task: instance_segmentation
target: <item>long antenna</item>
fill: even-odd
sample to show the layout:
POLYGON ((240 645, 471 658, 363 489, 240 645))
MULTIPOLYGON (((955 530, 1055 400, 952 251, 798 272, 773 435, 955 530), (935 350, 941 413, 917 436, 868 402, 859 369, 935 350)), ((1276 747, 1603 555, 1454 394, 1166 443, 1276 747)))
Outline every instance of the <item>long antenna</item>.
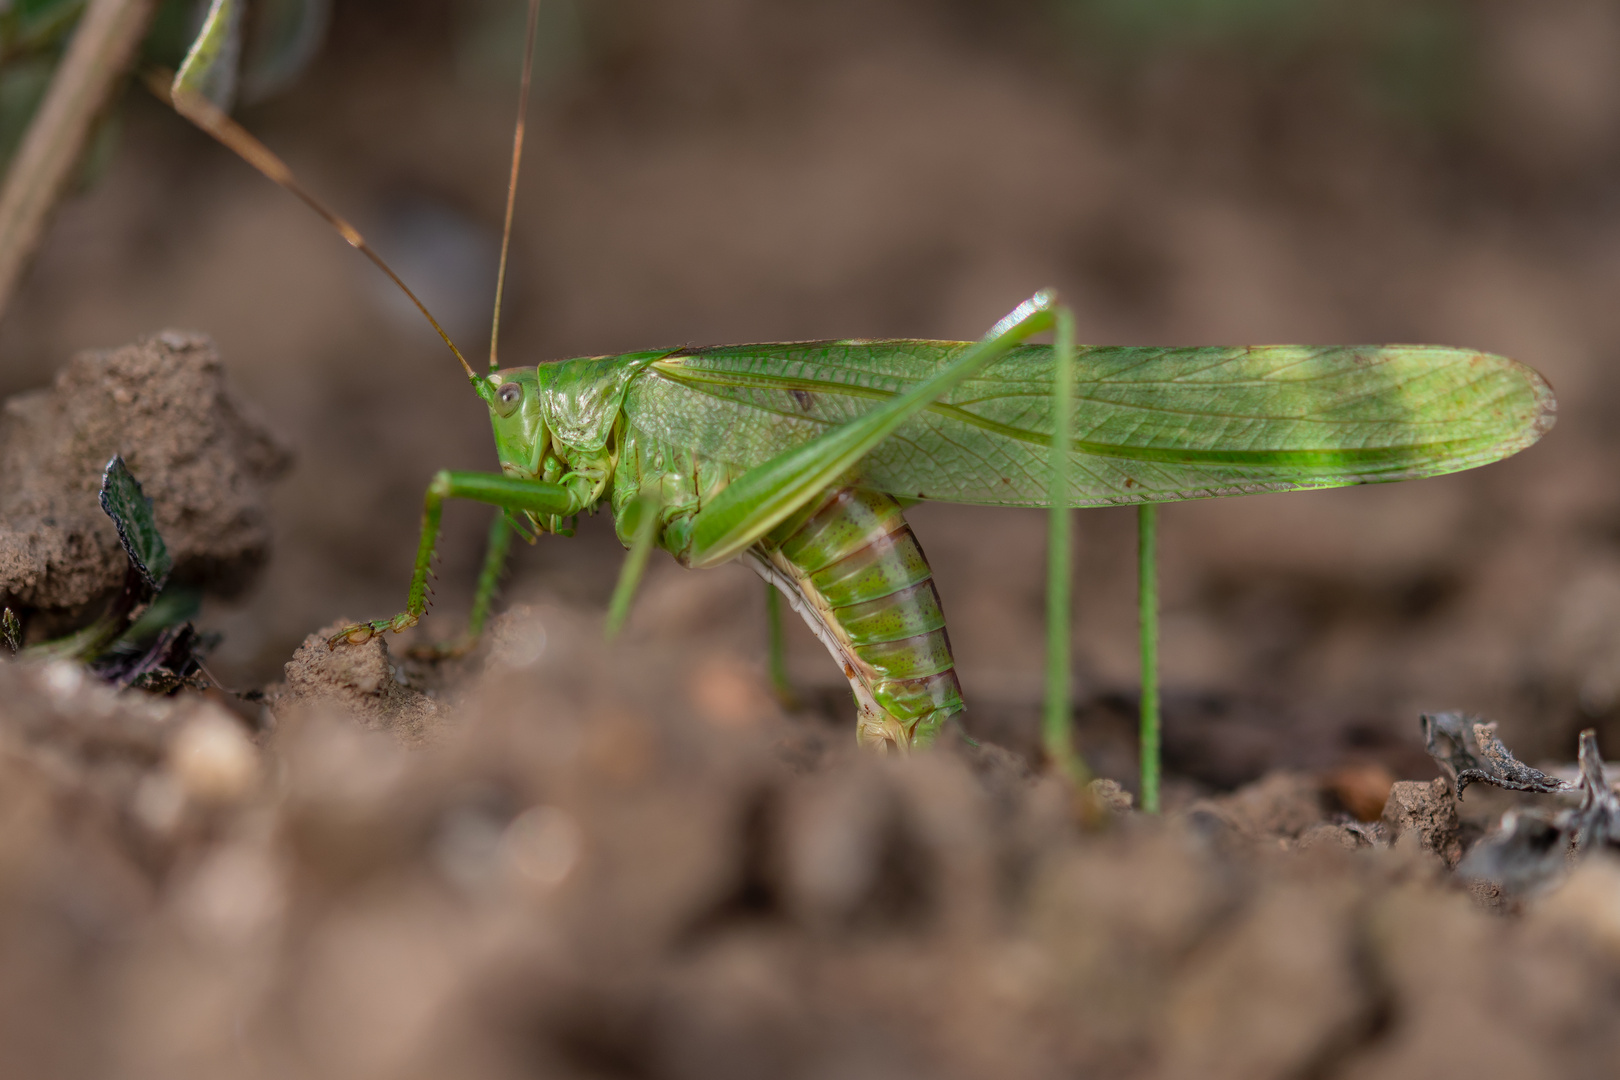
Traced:
POLYGON ((146 75, 147 85, 159 99, 170 103, 176 111, 230 149, 272 181, 298 198, 335 228, 347 243, 364 254, 402 290, 433 327, 461 364, 470 379, 476 382, 477 376, 464 356, 420 299, 367 243, 357 229, 318 200, 299 183, 289 167, 276 155, 222 111, 201 95, 185 91, 171 92, 169 81, 157 72, 146 75))
POLYGON ((525 132, 540 0, 530 0, 528 8, 524 60, 521 79, 517 122, 515 128, 511 166, 494 306, 493 322, 490 343, 489 371, 494 372, 498 369, 497 353, 502 303, 515 205, 515 199, 525 132))

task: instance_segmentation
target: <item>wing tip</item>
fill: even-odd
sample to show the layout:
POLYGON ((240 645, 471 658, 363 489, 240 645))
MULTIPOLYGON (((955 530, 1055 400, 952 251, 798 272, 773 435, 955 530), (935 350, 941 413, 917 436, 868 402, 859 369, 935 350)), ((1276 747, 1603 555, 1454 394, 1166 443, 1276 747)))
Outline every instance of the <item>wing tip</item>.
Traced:
POLYGON ((1556 423, 1558 408, 1557 398, 1549 381, 1539 371, 1521 364, 1529 379, 1538 405, 1537 413, 1532 422, 1531 442, 1533 443, 1552 430, 1556 423))
POLYGON ((1515 437, 1502 441, 1502 452, 1496 460, 1511 456, 1537 443, 1556 426, 1558 407, 1556 395, 1548 379, 1533 367, 1508 357, 1487 353, 1475 353, 1476 360, 1503 365, 1521 380, 1527 393, 1514 433, 1515 437))

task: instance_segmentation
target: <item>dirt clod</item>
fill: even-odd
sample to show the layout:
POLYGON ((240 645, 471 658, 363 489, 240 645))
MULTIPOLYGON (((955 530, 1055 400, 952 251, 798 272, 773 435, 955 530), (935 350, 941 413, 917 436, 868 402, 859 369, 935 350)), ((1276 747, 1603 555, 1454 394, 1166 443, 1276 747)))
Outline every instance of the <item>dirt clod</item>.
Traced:
POLYGON ((1205 829, 1249 842, 1261 840, 1294 841, 1324 818, 1321 782, 1303 773, 1277 772, 1230 795, 1215 799, 1200 800, 1187 810, 1188 817, 1205 829))
POLYGON ((30 610, 79 609, 118 587, 127 566, 114 529, 95 498, 104 466, 114 454, 121 454, 153 503, 154 516, 175 563, 173 582, 201 586, 220 595, 240 592, 265 560, 270 540, 268 488, 290 463, 289 451, 228 391, 219 355, 208 338, 172 330, 118 349, 78 353, 58 375, 52 387, 7 398, 0 419, 0 511, 0 602, 30 610))
POLYGON ((1361 824, 1320 823, 1312 826, 1299 837, 1298 844, 1300 850, 1308 850, 1319 845, 1329 845, 1348 850, 1356 850, 1372 846, 1375 842, 1376 830, 1361 824))
POLYGON ((1429 781, 1400 781, 1392 786, 1383 811, 1382 820, 1392 843, 1407 832, 1416 832, 1422 850, 1433 852, 1443 860, 1448 868, 1455 867, 1463 855, 1463 845, 1459 834, 1460 824, 1449 786, 1442 777, 1429 781))
POLYGON ((328 646, 329 637, 353 621, 341 619, 308 636, 285 668, 285 682, 270 695, 271 708, 280 710, 296 705, 328 704, 350 712, 367 727, 391 732, 408 745, 418 745, 434 736, 440 716, 439 705, 422 692, 403 683, 391 658, 384 634, 357 645, 328 646))
POLYGON ((1117 781, 1109 778, 1099 778, 1090 782, 1088 786, 1089 795, 1102 807, 1111 812, 1120 813, 1131 810, 1134 800, 1132 794, 1124 789, 1117 781))

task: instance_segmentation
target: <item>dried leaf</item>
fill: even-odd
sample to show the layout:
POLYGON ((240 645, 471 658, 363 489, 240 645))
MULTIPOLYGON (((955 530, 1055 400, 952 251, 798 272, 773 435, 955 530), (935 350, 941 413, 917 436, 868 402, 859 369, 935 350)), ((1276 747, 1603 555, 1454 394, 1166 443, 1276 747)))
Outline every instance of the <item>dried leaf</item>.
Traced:
POLYGON ((1609 844, 1620 844, 1620 800, 1607 778, 1602 757, 1599 751, 1594 730, 1588 729, 1580 734, 1578 758, 1581 780, 1582 802, 1575 812, 1575 846, 1577 850, 1609 844))
POLYGON ((1537 892, 1555 883, 1567 872, 1572 838, 1563 814, 1554 816, 1538 811, 1509 811, 1503 815, 1499 829, 1476 844, 1456 868, 1460 876, 1497 882, 1507 894, 1522 895, 1537 892))
POLYGON ((1620 846, 1620 796, 1609 783, 1593 729, 1581 732, 1579 743, 1579 783, 1571 784, 1524 765, 1496 737, 1495 726, 1451 713, 1423 717, 1431 755, 1455 777, 1458 792, 1474 779, 1508 789, 1547 794, 1580 791, 1580 805, 1558 811, 1516 810, 1504 814, 1499 828, 1476 845, 1457 867, 1460 875, 1498 882, 1506 892, 1523 895, 1543 889, 1565 876, 1571 860, 1599 847, 1620 846))
POLYGON ((199 634, 191 622, 166 627, 142 646, 118 646, 104 654, 92 666, 99 676, 115 686, 130 686, 160 694, 172 693, 185 686, 206 687, 210 682, 202 666, 202 658, 217 642, 217 636, 199 634))
POLYGON ((1427 751, 1450 777, 1455 795, 1459 797, 1470 783, 1483 782, 1505 789, 1545 793, 1573 790, 1573 785, 1528 766, 1516 759, 1496 735, 1496 726, 1459 712, 1446 712, 1421 716, 1427 751))

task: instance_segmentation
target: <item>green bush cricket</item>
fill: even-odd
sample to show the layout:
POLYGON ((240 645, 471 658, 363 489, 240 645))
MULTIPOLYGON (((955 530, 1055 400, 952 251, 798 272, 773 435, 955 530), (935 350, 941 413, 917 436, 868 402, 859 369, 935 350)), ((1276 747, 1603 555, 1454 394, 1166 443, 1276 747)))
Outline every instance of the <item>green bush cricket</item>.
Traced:
MULTIPOLYGON (((621 624, 650 551, 656 545, 694 569, 743 558, 802 615, 850 679, 861 742, 904 749, 929 742, 964 705, 931 572, 902 512, 919 499, 1051 509, 1045 742, 1055 764, 1076 779, 1084 774, 1069 731, 1069 508, 1138 504, 1143 684, 1143 805, 1157 807, 1154 503, 1196 498, 1401 480, 1459 471, 1498 460, 1534 443, 1551 427, 1555 400, 1539 374, 1513 361, 1471 350, 1435 346, 1075 347, 1074 318, 1050 291, 1037 292, 973 343, 903 339, 802 342, 654 350, 501 369, 495 359, 501 288, 498 284, 489 371, 478 374, 422 305, 490 413, 501 472, 439 472, 427 490, 422 533, 405 612, 343 629, 333 646, 415 626, 426 610, 427 580, 444 499, 469 499, 498 507, 465 644, 481 630, 512 528, 524 534, 571 533, 572 518, 607 505, 629 553, 608 614, 609 633, 621 624), (1051 346, 1029 340, 1050 331, 1051 346)), ((229 119, 213 91, 233 3, 216 0, 207 24, 169 92, 178 110, 316 210, 417 300, 350 226, 306 193, 280 160, 229 119)), ((532 0, 506 222, 509 237, 531 67, 538 0, 532 0)))

